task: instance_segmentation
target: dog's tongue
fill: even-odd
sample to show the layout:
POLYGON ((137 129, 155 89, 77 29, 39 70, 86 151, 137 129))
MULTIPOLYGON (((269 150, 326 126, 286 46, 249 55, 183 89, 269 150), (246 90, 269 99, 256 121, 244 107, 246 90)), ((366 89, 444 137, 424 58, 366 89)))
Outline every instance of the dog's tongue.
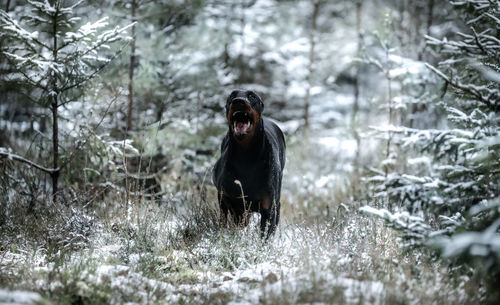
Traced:
POLYGON ((237 134, 241 134, 246 133, 249 126, 249 123, 237 122, 236 121, 235 131, 237 134))

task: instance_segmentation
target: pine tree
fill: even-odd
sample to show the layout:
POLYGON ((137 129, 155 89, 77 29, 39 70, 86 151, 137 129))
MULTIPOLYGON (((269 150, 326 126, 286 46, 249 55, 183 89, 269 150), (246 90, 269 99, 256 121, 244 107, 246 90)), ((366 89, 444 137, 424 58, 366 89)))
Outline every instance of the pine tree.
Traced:
POLYGON ((442 80, 443 86, 442 91, 435 94, 446 112, 448 129, 416 129, 399 126, 390 130, 397 136, 399 145, 423 160, 428 160, 427 166, 414 167, 415 159, 408 160, 403 167, 387 175, 379 174, 366 179, 373 183, 375 193, 400 207, 394 213, 387 210, 363 206, 362 211, 383 218, 392 226, 403 231, 403 238, 411 245, 437 246, 445 257, 461 259, 454 262, 477 263, 486 271, 492 287, 496 287, 488 298, 495 299, 500 281, 500 106, 500 32, 500 14, 498 1, 469 0, 450 2, 464 20, 468 31, 455 33, 459 40, 438 39, 427 36, 427 44, 444 58, 436 67, 429 65, 426 66, 442 80))
POLYGON ((29 5, 32 13, 17 20, 12 15, 0 10, 0 41, 9 42, 1 47, 0 53, 20 76, 20 80, 25 81, 24 90, 30 95, 30 99, 35 103, 49 110, 52 118, 52 137, 51 167, 44 167, 4 149, 0 151, 0 156, 8 156, 13 159, 26 163, 50 175, 52 182, 52 193, 55 201, 58 191, 58 182, 61 171, 71 160, 69 157, 61 163, 59 125, 59 108, 78 99, 86 83, 100 73, 111 61, 117 54, 109 51, 110 44, 123 39, 128 26, 100 32, 107 24, 106 17, 93 23, 87 23, 77 27, 82 18, 75 16, 75 9, 82 1, 70 6, 64 6, 64 1, 41 1, 29 0, 29 5))

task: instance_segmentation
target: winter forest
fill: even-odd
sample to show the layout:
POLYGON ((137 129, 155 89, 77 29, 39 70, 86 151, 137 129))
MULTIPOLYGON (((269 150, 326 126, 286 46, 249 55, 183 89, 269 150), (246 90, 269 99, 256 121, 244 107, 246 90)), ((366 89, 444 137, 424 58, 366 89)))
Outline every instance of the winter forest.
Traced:
POLYGON ((500 295, 500 0, 163 0, 1 0, 0 13, 0 304, 498 304, 500 295), (249 213, 247 227, 223 217, 212 176, 224 136, 233 128, 226 113, 228 95, 235 89, 251 90, 263 98, 263 116, 272 119, 283 132, 286 143, 286 164, 282 174, 279 224, 270 238, 261 238, 261 213, 249 213))

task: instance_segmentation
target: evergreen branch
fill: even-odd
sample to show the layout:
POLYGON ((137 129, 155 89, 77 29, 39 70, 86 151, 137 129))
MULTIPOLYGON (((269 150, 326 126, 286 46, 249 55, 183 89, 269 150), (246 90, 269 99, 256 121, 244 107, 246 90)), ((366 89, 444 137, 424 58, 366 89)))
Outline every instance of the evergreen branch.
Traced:
POLYGON ((32 41, 38 45, 44 48, 49 49, 49 47, 41 41, 37 39, 34 33, 30 33, 17 24, 6 12, 0 10, 0 27, 7 31, 7 35, 6 33, 5 36, 9 36, 15 39, 20 39, 32 51, 36 51, 34 47, 28 42, 32 41))
POLYGON ((473 36, 461 33, 456 33, 461 36, 467 39, 459 42, 455 41, 440 40, 430 36, 426 35, 425 36, 429 45, 440 46, 448 47, 447 51, 452 54, 456 54, 460 49, 470 54, 476 55, 481 54, 482 49, 478 48, 477 43, 472 43, 474 39, 473 36))
POLYGON ((498 56, 497 56, 485 48, 485 47, 481 41, 477 33, 473 27, 471 27, 471 29, 474 35, 474 39, 476 43, 479 48, 483 53, 485 55, 489 57, 494 59, 497 63, 500 63, 498 56))
POLYGON ((81 4, 85 2, 85 0, 80 0, 78 1, 72 5, 70 6, 65 8, 65 9, 70 10, 72 10, 81 4))
POLYGON ((33 86, 41 89, 48 92, 49 90, 50 89, 46 86, 43 86, 41 83, 43 79, 41 79, 38 81, 34 81, 30 76, 26 74, 26 72, 19 68, 17 72, 21 73, 28 83, 29 83, 33 86))
POLYGON ((110 60, 102 65, 96 70, 81 80, 74 83, 70 85, 65 86, 59 91, 63 92, 78 87, 82 85, 86 82, 92 79, 103 70, 115 59, 120 56, 125 48, 128 44, 127 42, 119 51, 112 56, 110 60))
POLYGON ((464 85, 451 79, 438 69, 431 65, 425 62, 425 66, 435 73, 440 77, 447 83, 453 87, 473 96, 486 105, 489 109, 493 109, 498 105, 495 105, 487 98, 482 95, 480 91, 476 89, 471 86, 464 85))
POLYGON ((493 15, 489 13, 486 13, 484 14, 494 20, 497 24, 497 26, 500 26, 500 19, 493 15))
MULTIPOLYGON (((61 92, 73 89, 82 85, 88 81, 92 79, 104 69, 108 65, 116 58, 121 55, 121 54, 128 44, 127 42, 118 52, 113 55, 110 59, 106 58, 107 61, 93 72, 72 83, 68 85, 71 79, 67 78, 66 83, 62 87, 61 92)), ((94 51, 96 51, 104 45, 113 41, 120 38, 120 34, 126 30, 130 27, 136 23, 134 23, 121 28, 116 28, 112 31, 109 31, 110 35, 106 36, 102 39, 93 44, 94 45, 83 52, 78 54, 78 57, 82 58, 94 51)), ((73 56, 69 56, 61 63, 66 64, 72 61, 73 56)), ((91 65, 87 64, 89 66, 91 65)))
MULTIPOLYGON (((76 147, 75 147, 71 153, 70 157, 60 166, 61 169, 65 168, 74 158, 77 151, 87 143, 90 137, 91 136, 87 136, 83 142, 79 142, 76 147)), ((117 100, 119 95, 117 94, 113 100, 108 104, 108 106, 100 120, 94 128, 96 130, 97 130, 104 120, 105 117, 108 113, 112 105, 117 100)))
POLYGON ((362 58, 362 62, 364 62, 370 65, 372 65, 376 67, 379 71, 385 75, 388 75, 388 70, 386 70, 380 62, 376 59, 370 56, 365 56, 362 58))
MULTIPOLYGON (((109 62, 105 64, 104 64, 99 67, 95 71, 78 81, 69 85, 63 87, 60 91, 62 92, 70 90, 81 86, 92 79, 102 71, 109 63, 109 62)), ((64 104, 66 103, 62 103, 57 106, 65 105, 64 104)), ((115 58, 116 56, 112 57, 115 58)))

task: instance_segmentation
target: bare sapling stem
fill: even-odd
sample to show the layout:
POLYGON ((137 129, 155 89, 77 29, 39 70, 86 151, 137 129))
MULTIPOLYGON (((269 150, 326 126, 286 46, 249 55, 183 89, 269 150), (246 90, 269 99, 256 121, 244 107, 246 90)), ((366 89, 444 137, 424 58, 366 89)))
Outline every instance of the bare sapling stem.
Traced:
POLYGON ((250 207, 247 208, 245 197, 241 182, 240 181, 236 179, 234 182, 236 184, 240 187, 241 196, 242 202, 243 200, 244 211, 242 217, 242 224, 246 224, 248 220, 249 215, 249 211, 250 207))

